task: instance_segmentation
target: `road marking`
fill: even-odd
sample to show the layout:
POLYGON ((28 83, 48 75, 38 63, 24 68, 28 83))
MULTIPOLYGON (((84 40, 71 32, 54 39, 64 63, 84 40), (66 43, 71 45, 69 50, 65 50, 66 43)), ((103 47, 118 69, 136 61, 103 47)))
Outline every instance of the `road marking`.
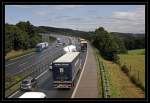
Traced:
POLYGON ((20 66, 27 63, 28 62, 25 62, 19 65, 20 66))
POLYGON ((6 67, 10 65, 17 63, 15 62, 11 63, 10 63, 4 66, 6 67))
POLYGON ((76 97, 75 96, 75 94, 79 85, 81 79, 84 71, 87 60, 88 52, 87 50, 87 53, 84 65, 81 73, 79 79, 75 88, 71 97, 72 98, 76 97))
MULTIPOLYGON (((10 61, 20 58, 24 56, 25 56, 29 55, 28 53, 27 55, 24 55, 19 57, 13 58, 15 59, 10 59, 10 61)), ((8 66, 16 63, 20 61, 15 61, 17 62, 10 63, 4 66, 7 67, 8 66)), ((32 57, 34 55, 32 55, 31 54, 34 54, 32 53, 29 54, 31 55, 31 56, 27 57, 28 59, 32 57)))
POLYGON ((11 98, 19 92, 19 90, 17 91, 7 98, 11 98))
MULTIPOLYGON (((45 71, 35 78, 36 79, 37 79, 46 73, 49 69, 45 71)), ((7 98, 11 98, 19 92, 19 90, 17 91, 7 98)))
POLYGON ((36 79, 37 79, 47 72, 49 69, 45 71, 35 78, 36 79))
POLYGON ((9 59, 11 60, 9 61, 14 60, 25 56, 30 55, 36 52, 34 52, 21 56, 17 57, 13 59, 9 59))
MULTIPOLYGON (((34 56, 32 55, 30 54, 33 54, 34 52, 21 56, 17 57, 13 59, 10 59, 10 61, 21 58, 22 57, 29 55, 31 55, 32 56, 30 56, 25 59, 29 58, 28 59, 34 56)), ((44 55, 46 51, 47 53, 47 51, 52 49, 52 47, 50 47, 46 49, 47 50, 43 52, 43 55, 39 55, 43 57, 44 56, 46 55, 44 55)), ((15 61, 17 62, 10 63, 4 66, 6 67, 13 64, 17 63, 19 61, 15 61)))

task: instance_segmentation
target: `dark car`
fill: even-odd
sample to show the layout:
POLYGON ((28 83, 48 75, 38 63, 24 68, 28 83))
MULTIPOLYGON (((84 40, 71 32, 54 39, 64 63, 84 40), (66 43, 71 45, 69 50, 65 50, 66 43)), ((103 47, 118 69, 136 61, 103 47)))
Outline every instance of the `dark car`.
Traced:
POLYGON ((37 80, 36 79, 32 77, 29 77, 25 79, 21 82, 20 87, 21 90, 31 90, 37 86, 37 80))

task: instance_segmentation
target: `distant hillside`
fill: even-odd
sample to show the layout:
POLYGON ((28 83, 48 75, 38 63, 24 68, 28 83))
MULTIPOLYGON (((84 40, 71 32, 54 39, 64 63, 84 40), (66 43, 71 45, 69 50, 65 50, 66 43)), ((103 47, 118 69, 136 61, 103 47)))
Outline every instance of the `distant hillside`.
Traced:
POLYGON ((111 32, 111 34, 122 38, 137 37, 145 37, 145 34, 139 34, 127 33, 114 32, 111 32))
POLYGON ((39 26, 38 28, 37 26, 37 30, 40 32, 45 33, 56 33, 64 35, 68 35, 77 36, 86 36, 87 34, 87 32, 76 30, 69 29, 65 28, 59 28, 53 27, 43 26, 39 26))
POLYGON ((124 33, 112 32, 110 33, 114 36, 116 36, 120 38, 124 41, 125 46, 128 50, 135 49, 140 49, 145 48, 145 34, 138 34, 128 33, 124 33))

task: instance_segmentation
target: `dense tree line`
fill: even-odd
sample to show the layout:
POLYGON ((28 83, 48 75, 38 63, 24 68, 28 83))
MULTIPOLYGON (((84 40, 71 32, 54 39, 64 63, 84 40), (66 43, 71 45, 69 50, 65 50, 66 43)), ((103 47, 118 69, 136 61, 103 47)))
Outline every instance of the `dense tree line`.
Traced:
POLYGON ((34 48, 37 43, 42 41, 42 37, 37 33, 54 33, 63 35, 81 37, 87 39, 98 49, 103 57, 110 60, 116 60, 118 52, 119 53, 127 53, 127 50, 134 49, 138 49, 145 48, 145 36, 142 34, 137 34, 126 33, 108 32, 102 27, 97 28, 93 33, 93 31, 87 32, 76 30, 68 29, 64 28, 60 28, 43 26, 36 27, 32 25, 29 21, 25 22, 20 22, 15 25, 5 24, 5 51, 6 53, 13 49, 15 50, 22 49, 34 48))
POLYGON ((81 37, 85 39, 87 39, 97 48, 98 48, 102 56, 107 59, 112 60, 116 59, 118 53, 127 53, 127 50, 134 49, 146 48, 145 47, 145 36, 142 34, 123 33, 112 32, 108 33, 103 27, 101 27, 95 30, 95 32, 91 31, 89 32, 85 32, 76 30, 61 28, 50 27, 44 26, 40 26, 36 28, 38 29, 38 31, 45 33, 54 33, 64 35, 72 36, 81 37))
POLYGON ((139 34, 125 33, 121 33, 113 32, 112 34, 113 36, 117 36, 117 37, 121 38, 125 45, 125 48, 129 50, 136 49, 140 49, 145 48, 145 35, 143 34, 139 34))
POLYGON ((33 48, 34 48, 37 43, 42 41, 42 36, 37 33, 39 32, 37 32, 35 27, 28 21, 26 22, 20 22, 15 25, 11 25, 6 23, 5 26, 5 53, 7 53, 12 50, 26 49, 33 48))
POLYGON ((115 58, 118 58, 117 53, 119 52, 123 52, 121 51, 125 52, 126 50, 124 47, 124 46, 120 39, 116 37, 114 37, 109 33, 102 27, 101 27, 95 30, 95 36, 93 36, 93 44, 100 52, 102 56, 106 59, 111 60, 117 62, 117 59, 115 58))

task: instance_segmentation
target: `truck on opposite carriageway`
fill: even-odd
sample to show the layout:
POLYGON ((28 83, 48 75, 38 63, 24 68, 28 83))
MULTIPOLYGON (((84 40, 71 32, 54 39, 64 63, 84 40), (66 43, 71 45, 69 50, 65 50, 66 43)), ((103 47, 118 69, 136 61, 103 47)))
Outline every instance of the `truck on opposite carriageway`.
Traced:
POLYGON ((40 52, 45 49, 48 48, 48 44, 49 46, 48 42, 41 42, 43 43, 38 43, 36 46, 36 51, 39 52, 40 52))

